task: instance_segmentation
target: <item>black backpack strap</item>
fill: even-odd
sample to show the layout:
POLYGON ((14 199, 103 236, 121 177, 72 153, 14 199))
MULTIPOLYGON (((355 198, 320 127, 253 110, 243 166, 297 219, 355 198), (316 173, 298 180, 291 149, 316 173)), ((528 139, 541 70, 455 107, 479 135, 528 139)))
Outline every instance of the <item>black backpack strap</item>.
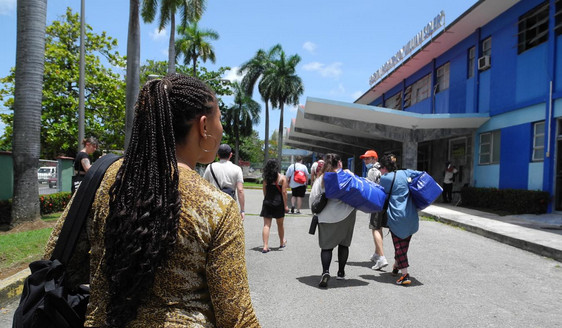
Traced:
POLYGON ((210 170, 213 177, 219 189, 222 189, 222 187, 218 181, 215 175, 212 167, 212 163, 208 165, 210 165, 210 170))
POLYGON ((99 158, 90 168, 86 174, 80 186, 77 190, 70 208, 67 215, 50 260, 58 259, 63 264, 67 264, 71 257, 87 217, 96 192, 108 167, 121 157, 113 154, 108 154, 99 158))
POLYGON ((389 202, 392 191, 396 176, 397 172, 398 171, 393 172, 395 173, 393 177, 391 185, 389 189, 388 195, 383 206, 383 211, 386 212, 389 206, 389 202))

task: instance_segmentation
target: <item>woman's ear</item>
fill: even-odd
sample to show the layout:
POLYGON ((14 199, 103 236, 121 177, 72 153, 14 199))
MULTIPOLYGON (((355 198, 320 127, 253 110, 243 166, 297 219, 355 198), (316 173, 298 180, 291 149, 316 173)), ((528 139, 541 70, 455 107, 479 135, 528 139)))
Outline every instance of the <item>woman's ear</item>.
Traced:
POLYGON ((207 117, 206 115, 202 115, 199 120, 199 132, 202 137, 206 136, 207 134, 207 117))

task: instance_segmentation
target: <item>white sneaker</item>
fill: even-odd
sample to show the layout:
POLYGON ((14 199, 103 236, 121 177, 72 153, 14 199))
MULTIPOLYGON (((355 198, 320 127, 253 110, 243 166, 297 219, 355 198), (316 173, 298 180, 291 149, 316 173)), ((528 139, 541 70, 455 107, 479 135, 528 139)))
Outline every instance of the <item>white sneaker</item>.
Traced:
POLYGON ((370 259, 371 261, 376 263, 380 257, 378 254, 374 253, 373 254, 370 259))
POLYGON ((376 262, 374 266, 371 268, 374 270, 379 270, 389 265, 385 257, 383 256, 381 256, 376 262))

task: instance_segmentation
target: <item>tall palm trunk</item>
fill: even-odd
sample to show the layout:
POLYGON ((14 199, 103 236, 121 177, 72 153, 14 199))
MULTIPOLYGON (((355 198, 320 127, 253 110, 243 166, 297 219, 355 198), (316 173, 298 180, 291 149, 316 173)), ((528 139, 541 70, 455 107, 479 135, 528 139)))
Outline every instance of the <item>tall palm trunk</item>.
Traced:
POLYGON ((264 149, 265 153, 264 156, 264 167, 267 162, 269 158, 269 115, 268 100, 265 100, 265 128, 264 149))
POLYGON ((173 74, 176 72, 175 65, 175 56, 176 58, 175 49, 175 11, 172 11, 170 18, 170 30, 169 49, 168 70, 168 74, 173 74))
POLYGON ((280 101, 280 117, 278 135, 278 159, 280 166, 282 162, 282 161, 283 131, 284 110, 284 105, 285 101, 284 99, 280 101))
POLYGON ((128 31, 127 52, 127 65, 126 88, 126 105, 125 128, 125 149, 127 149, 131 136, 134 117, 134 107, 137 100, 140 84, 140 29, 139 6, 139 0, 130 0, 130 10, 128 31))
POLYGON ((42 86, 44 69, 46 18, 47 0, 17 0, 17 39, 14 105, 13 140, 14 192, 12 206, 12 224, 39 219, 40 213, 37 172, 39 162, 42 97, 42 86))
POLYGON ((235 133, 235 164, 239 166, 239 140, 240 120, 239 120, 242 109, 240 105, 240 107, 238 113, 236 113, 235 120, 235 127, 234 125, 235 133))
POLYGON ((196 71, 197 65, 197 56, 192 56, 193 68, 193 77, 197 77, 196 71))

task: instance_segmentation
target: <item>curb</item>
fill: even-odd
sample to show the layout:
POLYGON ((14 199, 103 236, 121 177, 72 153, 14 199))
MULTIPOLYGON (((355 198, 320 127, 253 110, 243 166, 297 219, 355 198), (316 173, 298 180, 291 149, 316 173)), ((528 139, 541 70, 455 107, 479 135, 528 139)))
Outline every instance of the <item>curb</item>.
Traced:
POLYGON ((0 308, 5 306, 16 299, 19 298, 23 290, 24 281, 31 273, 28 267, 27 269, 23 270, 18 273, 0 281, 0 308))
POLYGON ((438 215, 422 211, 420 214, 440 222, 465 229, 465 230, 497 241, 515 247, 543 256, 551 258, 562 263, 562 250, 548 246, 549 245, 542 244, 527 240, 525 240, 500 233, 474 225, 464 223, 438 215))

